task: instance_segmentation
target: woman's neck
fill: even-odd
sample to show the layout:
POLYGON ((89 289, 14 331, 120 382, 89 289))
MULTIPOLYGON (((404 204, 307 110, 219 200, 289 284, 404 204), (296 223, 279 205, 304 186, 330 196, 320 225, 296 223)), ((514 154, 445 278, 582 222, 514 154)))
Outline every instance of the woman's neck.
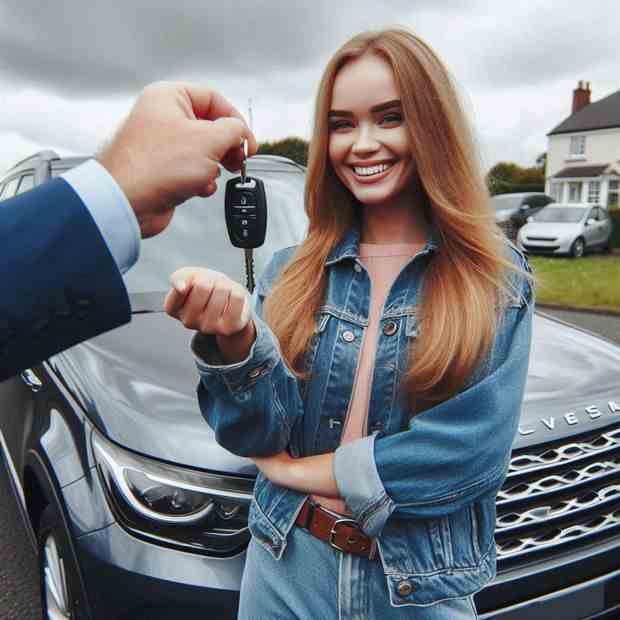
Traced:
POLYGON ((370 244, 392 244, 409 243, 422 244, 426 242, 429 232, 429 227, 425 219, 421 201, 418 197, 412 198, 411 194, 402 195, 388 204, 376 205, 362 205, 363 210, 360 242, 370 244))

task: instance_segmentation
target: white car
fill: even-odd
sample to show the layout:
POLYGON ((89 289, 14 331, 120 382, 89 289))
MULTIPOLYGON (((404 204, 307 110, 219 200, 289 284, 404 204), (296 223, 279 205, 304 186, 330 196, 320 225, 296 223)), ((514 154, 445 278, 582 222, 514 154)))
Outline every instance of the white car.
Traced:
POLYGON ((528 218, 527 222, 519 231, 517 238, 517 246, 525 252, 545 254, 567 254, 575 258, 582 256, 591 249, 598 248, 608 253, 612 250, 611 241, 613 226, 611 219, 605 208, 597 205, 585 204, 578 204, 554 203, 547 206, 535 215, 528 218))

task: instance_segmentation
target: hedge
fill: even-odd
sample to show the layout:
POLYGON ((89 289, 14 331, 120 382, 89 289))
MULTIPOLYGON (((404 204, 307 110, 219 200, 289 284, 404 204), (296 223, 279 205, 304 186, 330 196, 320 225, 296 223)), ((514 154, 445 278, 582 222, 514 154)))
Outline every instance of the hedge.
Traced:
POLYGON ((611 207, 607 210, 612 219, 614 228, 612 235, 612 243, 613 247, 620 248, 620 207, 611 207))

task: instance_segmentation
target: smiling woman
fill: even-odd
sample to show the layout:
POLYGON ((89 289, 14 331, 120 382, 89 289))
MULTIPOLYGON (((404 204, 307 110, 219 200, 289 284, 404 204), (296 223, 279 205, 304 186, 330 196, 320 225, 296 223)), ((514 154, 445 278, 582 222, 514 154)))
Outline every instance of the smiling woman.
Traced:
POLYGON ((528 262, 498 231, 464 117, 445 67, 426 43, 408 31, 393 29, 359 34, 343 46, 329 62, 319 88, 304 193, 309 232, 301 244, 275 253, 258 282, 252 315, 234 335, 209 324, 213 285, 193 286, 184 303, 195 310, 198 331, 191 344, 202 380, 198 392, 202 412, 221 445, 238 455, 253 458, 260 469, 247 522, 252 535, 241 585, 239 617, 468 619, 477 618, 472 596, 495 575, 493 512, 517 428, 528 362, 533 302, 528 262))

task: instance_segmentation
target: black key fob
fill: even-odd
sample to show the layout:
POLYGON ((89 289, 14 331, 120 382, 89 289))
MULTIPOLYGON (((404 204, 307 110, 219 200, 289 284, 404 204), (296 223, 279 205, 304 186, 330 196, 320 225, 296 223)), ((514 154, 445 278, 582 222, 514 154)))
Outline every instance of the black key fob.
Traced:
POLYGON ((232 245, 239 248, 250 249, 260 247, 264 242, 266 233, 267 215, 267 206, 265 190, 262 180, 252 177, 246 176, 244 184, 240 176, 227 181, 225 193, 225 215, 228 232, 232 245))

